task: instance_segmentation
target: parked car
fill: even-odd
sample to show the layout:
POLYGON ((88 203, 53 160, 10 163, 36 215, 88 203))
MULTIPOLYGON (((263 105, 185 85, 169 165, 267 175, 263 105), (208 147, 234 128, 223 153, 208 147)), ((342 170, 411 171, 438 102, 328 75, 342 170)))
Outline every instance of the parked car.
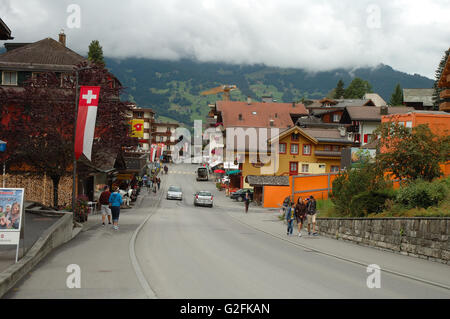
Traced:
POLYGON ((230 194, 230 198, 236 200, 240 202, 243 202, 245 199, 245 194, 248 192, 246 191, 250 191, 250 200, 253 201, 253 195, 254 191, 251 189, 241 189, 237 191, 230 194))
POLYGON ((194 194, 194 206, 208 206, 212 208, 213 206, 213 200, 214 198, 211 192, 205 191, 201 191, 194 194))
POLYGON ((170 186, 167 193, 167 200, 175 199, 178 200, 182 200, 183 198, 183 194, 181 188, 177 186, 170 186))

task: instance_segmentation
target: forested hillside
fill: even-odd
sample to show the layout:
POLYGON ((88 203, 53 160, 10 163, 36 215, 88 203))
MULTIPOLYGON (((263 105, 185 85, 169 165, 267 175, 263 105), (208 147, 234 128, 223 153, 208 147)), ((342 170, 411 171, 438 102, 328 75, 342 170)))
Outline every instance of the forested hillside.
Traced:
POLYGON ((363 68, 351 71, 341 69, 327 72, 321 72, 312 74, 299 69, 275 68, 262 65, 247 65, 243 66, 220 63, 198 63, 190 60, 168 61, 129 58, 122 60, 106 59, 107 66, 122 82, 127 88, 128 100, 137 102, 141 107, 150 107, 157 111, 158 115, 171 118, 190 126, 194 119, 203 119, 208 111, 207 104, 220 99, 220 95, 201 97, 200 92, 224 84, 238 85, 239 90, 232 92, 232 100, 242 100, 249 96, 257 100, 263 95, 271 94, 278 102, 288 102, 297 101, 303 98, 322 98, 335 87, 340 78, 344 80, 346 86, 350 83, 353 77, 359 77, 371 83, 374 92, 378 93, 388 102, 397 82, 404 88, 431 88, 433 84, 432 80, 419 75, 411 75, 397 71, 386 65, 381 65, 375 69, 363 68))

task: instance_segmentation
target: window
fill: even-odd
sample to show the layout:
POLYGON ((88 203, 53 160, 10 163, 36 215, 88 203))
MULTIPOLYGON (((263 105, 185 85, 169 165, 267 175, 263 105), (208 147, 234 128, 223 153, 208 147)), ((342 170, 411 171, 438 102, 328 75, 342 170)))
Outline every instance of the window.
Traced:
POLYGON ((332 145, 324 145, 324 150, 327 151, 331 151, 332 149, 332 145))
POLYGON ((337 152, 341 151, 340 150, 340 146, 336 145, 333 145, 332 147, 332 151, 337 152))
POLYGON ((300 134, 299 133, 295 134, 295 133, 291 135, 291 140, 294 141, 299 141, 300 137, 300 134))
POLYGON ((331 172, 339 172, 340 168, 339 166, 331 166, 331 172))
POLYGON ((307 156, 311 155, 311 145, 309 144, 304 144, 303 147, 303 155, 309 155, 307 156))
POLYGON ((17 85, 17 72, 2 71, 2 85, 17 85))
POLYGON ((298 162, 290 162, 289 168, 290 172, 289 170, 290 175, 298 175, 298 162))
POLYGON ((358 142, 359 144, 360 140, 360 134, 355 134, 354 138, 354 142, 358 142))
POLYGON ((407 121, 406 124, 407 129, 408 128, 412 128, 412 121, 407 121))
POLYGON ((364 134, 364 143, 368 143, 371 135, 369 134, 364 134))
POLYGON ((298 155, 299 153, 299 145, 297 144, 291 144, 290 149, 290 153, 293 155, 298 155))
POLYGON ((309 171, 309 164, 302 164, 302 173, 308 173, 309 171))
POLYGON ((279 153, 282 154, 286 154, 286 143, 280 143, 279 146, 279 153))
POLYGON ((342 117, 338 114, 333 114, 333 122, 339 122, 341 118, 342 117))

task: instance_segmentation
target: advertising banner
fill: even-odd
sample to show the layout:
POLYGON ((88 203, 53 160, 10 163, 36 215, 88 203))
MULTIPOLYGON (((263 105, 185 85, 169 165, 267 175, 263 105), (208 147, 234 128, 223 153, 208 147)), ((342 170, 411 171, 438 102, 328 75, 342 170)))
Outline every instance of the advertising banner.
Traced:
POLYGON ((14 188, 10 189, 4 188, 0 188, 0 245, 19 245, 21 227, 22 225, 23 206, 24 194, 24 189, 18 189, 14 188))
POLYGON ((144 136, 144 120, 142 119, 135 119, 131 121, 132 130, 131 135, 131 137, 143 138, 144 136))

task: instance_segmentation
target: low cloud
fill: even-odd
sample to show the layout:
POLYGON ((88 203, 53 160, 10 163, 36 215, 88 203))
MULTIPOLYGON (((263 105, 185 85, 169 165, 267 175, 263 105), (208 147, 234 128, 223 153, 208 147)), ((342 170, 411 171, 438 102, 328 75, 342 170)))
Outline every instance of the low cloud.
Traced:
POLYGON ((313 72, 343 67, 352 68, 377 65, 383 63, 408 73, 417 73, 432 77, 444 52, 450 45, 450 2, 446 0, 420 1, 397 0, 393 1, 367 1, 345 0, 336 1, 268 0, 231 0, 227 1, 199 0, 188 1, 176 0, 152 1, 137 0, 123 1, 76 1, 26 0, 16 1, 0 0, 1 17, 10 27, 18 42, 34 41, 47 37, 56 38, 61 28, 68 34, 68 46, 84 55, 91 40, 98 39, 103 47, 106 56, 118 58, 133 57, 164 59, 192 58, 201 61, 216 61, 243 64, 263 63, 270 66, 293 67, 303 68, 313 72), (71 29, 67 27, 67 8, 72 3, 81 7, 81 29, 71 29))

